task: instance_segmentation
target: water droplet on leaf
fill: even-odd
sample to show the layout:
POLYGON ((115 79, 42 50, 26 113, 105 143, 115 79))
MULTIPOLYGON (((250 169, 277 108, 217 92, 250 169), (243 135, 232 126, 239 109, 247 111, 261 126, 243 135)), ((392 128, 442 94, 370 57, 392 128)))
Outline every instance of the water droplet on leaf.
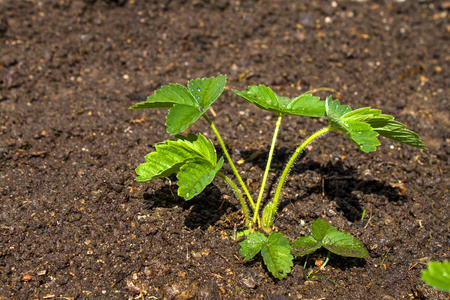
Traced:
POLYGON ((201 89, 199 86, 197 89, 200 93, 201 89))

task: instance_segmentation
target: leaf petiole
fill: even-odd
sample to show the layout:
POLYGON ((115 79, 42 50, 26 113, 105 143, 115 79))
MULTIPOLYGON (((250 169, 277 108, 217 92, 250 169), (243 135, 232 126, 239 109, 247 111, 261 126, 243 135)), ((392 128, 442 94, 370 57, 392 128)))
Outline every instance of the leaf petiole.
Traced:
POLYGON ((331 255, 331 251, 328 251, 326 258, 324 262, 320 267, 322 269, 324 269, 328 262, 331 255))
POLYGON ((255 210, 255 204, 247 188, 235 166, 231 158, 221 137, 217 129, 210 119, 208 117, 206 114, 203 114, 204 119, 206 120, 214 132, 228 161, 233 171, 249 201, 253 209, 255 210))
POLYGON ((274 205, 273 204, 274 214, 275 214, 283 185, 289 172, 298 156, 304 149, 305 147, 313 141, 320 136, 333 130, 330 126, 327 127, 322 129, 318 131, 313 134, 300 145, 295 151, 286 165, 281 176, 276 190, 275 193, 273 201, 274 205))
POLYGON ((223 179, 226 183, 228 183, 235 193, 240 203, 241 207, 242 208, 245 220, 245 224, 243 225, 248 226, 249 224, 249 218, 247 206, 245 201, 241 193, 234 182, 221 172, 217 172, 217 174, 216 175, 223 179))
MULTIPOLYGON (((281 124, 281 121, 284 115, 282 114, 278 114, 278 118, 276 124, 270 150, 269 153, 265 171, 263 177, 262 183, 261 185, 259 194, 256 205, 255 212, 253 219, 253 222, 256 223, 256 220, 259 214, 259 212, 260 206, 265 189, 265 187, 270 169, 271 163, 273 156, 274 151, 277 138, 281 124)), ((260 226, 261 228, 261 224, 257 224, 260 226)))

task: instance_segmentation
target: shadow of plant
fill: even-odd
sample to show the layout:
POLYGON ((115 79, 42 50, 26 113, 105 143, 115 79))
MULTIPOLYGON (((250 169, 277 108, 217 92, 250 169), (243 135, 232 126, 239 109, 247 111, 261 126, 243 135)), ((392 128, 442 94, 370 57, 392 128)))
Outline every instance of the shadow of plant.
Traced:
MULTIPOLYGON (((185 226, 191 229, 198 228, 207 229, 210 225, 214 225, 226 215, 238 210, 237 207, 228 201, 223 200, 222 194, 219 188, 212 184, 206 187, 204 191, 199 195, 188 201, 185 200, 177 195, 177 185, 172 183, 172 184, 163 186, 159 189, 152 193, 144 193, 144 207, 149 210, 150 210, 156 207, 171 208, 178 206, 183 208, 186 213, 185 220, 185 226)), ((170 178, 175 180, 177 178, 170 178)))
MULTIPOLYGON (((345 167, 340 160, 333 163, 329 162, 325 165, 319 163, 312 160, 301 162, 305 155, 305 152, 298 157, 296 165, 290 171, 290 175, 296 175, 311 171, 319 173, 322 179, 322 183, 307 188, 303 197, 313 194, 320 194, 324 193, 326 197, 337 204, 337 209, 342 211, 347 220, 354 222, 360 220, 364 209, 361 202, 362 194, 368 195, 373 194, 381 197, 385 197, 388 201, 393 202, 406 201, 407 197, 403 195, 400 189, 374 179, 360 179, 361 175, 356 173, 356 169, 345 167)), ((284 166, 291 154, 287 148, 281 148, 275 153, 272 167, 277 173, 274 179, 269 182, 268 188, 269 195, 276 188, 276 184, 284 166)), ((259 156, 248 162, 264 170, 268 152, 260 152, 259 156)), ((289 204, 296 201, 281 200, 279 211, 289 204)), ((246 151, 241 153, 243 157, 249 157, 256 151, 246 151)))
MULTIPOLYGON (((323 165, 312 160, 301 162, 305 154, 303 153, 299 158, 296 165, 291 170, 291 174, 301 174, 309 171, 313 171, 321 175, 323 182, 307 188, 304 193, 303 197, 313 194, 325 194, 329 199, 337 204, 337 209, 343 212, 344 217, 351 222, 355 222, 361 219, 363 208, 360 198, 362 194, 373 194, 386 197, 390 201, 394 202, 406 200, 399 189, 374 179, 368 180, 359 179, 355 169, 346 167, 339 161, 323 165)), ((149 209, 156 207, 172 208, 176 206, 182 207, 187 213, 184 224, 191 229, 199 227, 203 229, 215 224, 227 215, 238 210, 237 206, 223 198, 221 191, 213 184, 209 185, 201 194, 191 200, 187 201, 177 195, 176 175, 168 176, 172 184, 165 184, 158 190, 152 193, 144 193, 145 208, 149 209)), ((273 180, 269 180, 268 187, 269 195, 274 190, 285 163, 289 159, 290 153, 287 148, 280 148, 275 154, 272 166, 277 172, 273 180)), ((262 153, 248 162, 264 170, 266 162, 267 152, 262 153)), ((279 212, 289 204, 300 200, 285 199, 280 202, 279 212)), ((256 151, 242 151, 242 157, 248 157, 256 151)))

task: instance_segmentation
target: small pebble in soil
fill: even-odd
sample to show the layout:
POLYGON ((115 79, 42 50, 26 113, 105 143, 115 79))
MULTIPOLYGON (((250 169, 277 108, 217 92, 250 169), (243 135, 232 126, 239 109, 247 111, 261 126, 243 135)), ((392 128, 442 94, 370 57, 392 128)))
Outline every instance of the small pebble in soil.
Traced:
POLYGON ((92 34, 81 34, 80 36, 80 40, 83 42, 89 42, 93 40, 94 40, 94 35, 92 34))
POLYGON ((265 295, 264 299, 267 300, 288 300, 292 299, 290 297, 279 294, 265 294, 265 295))
POLYGON ((8 55, 4 55, 2 58, 2 63, 4 67, 7 67, 15 65, 17 62, 16 58, 12 56, 8 55))
POLYGON ((257 284, 257 283, 253 278, 249 277, 250 278, 242 278, 239 282, 241 285, 247 288, 252 289, 256 288, 257 284))
POLYGON ((167 286, 163 289, 164 293, 164 296, 170 299, 177 299, 181 300, 186 299, 192 299, 196 297, 197 295, 198 290, 196 285, 194 284, 190 284, 187 282, 176 282, 168 286, 167 286))
POLYGON ((239 276, 239 284, 244 287, 250 289, 254 289, 258 286, 258 282, 259 276, 253 272, 250 271, 250 269, 239 276))
POLYGON ((199 299, 207 299, 212 300, 221 299, 220 295, 220 291, 218 285, 214 282, 213 281, 199 287, 198 293, 199 299))

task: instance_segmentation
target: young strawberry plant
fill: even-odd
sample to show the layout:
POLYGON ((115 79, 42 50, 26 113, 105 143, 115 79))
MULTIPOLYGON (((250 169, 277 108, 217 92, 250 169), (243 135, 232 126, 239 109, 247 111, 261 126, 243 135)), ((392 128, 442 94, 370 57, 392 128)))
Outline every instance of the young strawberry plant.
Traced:
POLYGON ((298 238, 293 244, 293 250, 296 257, 308 255, 322 247, 326 248, 329 252, 325 261, 321 267, 325 267, 329 259, 330 254, 332 253, 343 256, 363 258, 368 257, 368 252, 358 240, 349 234, 345 232, 338 231, 337 228, 329 224, 325 221, 321 219, 316 219, 311 226, 311 236, 306 236, 298 238))
POLYGON ((294 257, 291 252, 297 256, 306 255, 322 246, 336 254, 363 258, 368 256, 367 250, 354 238, 345 232, 340 232, 334 227, 322 220, 316 220, 312 226, 312 237, 302 237, 292 244, 282 233, 273 232, 273 226, 283 186, 289 172, 298 156, 308 144, 328 132, 337 131, 345 135, 364 152, 373 152, 380 143, 378 139, 379 135, 422 149, 427 149, 417 134, 409 130, 391 116, 382 114, 380 110, 367 107, 355 110, 329 97, 324 101, 308 93, 292 98, 279 96, 271 89, 263 85, 249 87, 247 91, 233 91, 239 96, 262 109, 277 114, 277 119, 261 186, 255 201, 246 186, 230 156, 217 128, 207 114, 208 110, 223 92, 226 82, 226 75, 214 77, 191 80, 186 87, 178 84, 170 84, 162 87, 144 101, 130 108, 136 109, 155 108, 169 108, 166 123, 167 131, 175 137, 155 145, 155 151, 145 155, 146 162, 136 167, 137 181, 147 181, 177 173, 178 195, 188 201, 198 195, 217 177, 225 181, 233 190, 241 205, 246 230, 242 233, 248 238, 241 242, 241 253, 245 259, 251 259, 260 252, 268 269, 275 278, 282 279, 290 272, 294 257), (266 185, 276 143, 283 118, 286 114, 307 117, 327 117, 329 125, 313 134, 298 146, 287 163, 279 179, 273 199, 263 202, 266 185), (201 134, 180 135, 195 122, 201 117, 209 124, 217 139, 237 181, 245 196, 241 192, 233 179, 221 172, 224 161, 223 157, 218 158, 212 141, 201 134))

